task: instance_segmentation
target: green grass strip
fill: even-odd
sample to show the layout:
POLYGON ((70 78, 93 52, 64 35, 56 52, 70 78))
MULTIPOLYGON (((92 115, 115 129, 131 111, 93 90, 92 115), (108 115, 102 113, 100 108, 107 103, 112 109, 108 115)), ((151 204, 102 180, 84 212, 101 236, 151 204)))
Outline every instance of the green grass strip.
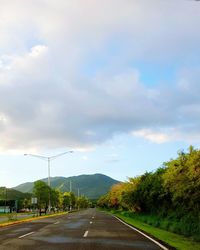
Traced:
POLYGON ((173 233, 157 228, 154 227, 133 218, 127 217, 121 214, 119 213, 121 212, 115 212, 111 214, 113 214, 127 223, 145 232, 149 235, 154 237, 160 240, 177 249, 178 250, 200 250, 200 243, 194 241, 189 238, 173 233))
POLYGON ((40 216, 35 216, 27 218, 21 218, 5 221, 0 223, 0 227, 10 226, 11 225, 20 224, 25 222, 29 222, 34 220, 38 220, 51 217, 63 215, 68 214, 68 212, 60 212, 58 213, 52 214, 48 214, 40 216))

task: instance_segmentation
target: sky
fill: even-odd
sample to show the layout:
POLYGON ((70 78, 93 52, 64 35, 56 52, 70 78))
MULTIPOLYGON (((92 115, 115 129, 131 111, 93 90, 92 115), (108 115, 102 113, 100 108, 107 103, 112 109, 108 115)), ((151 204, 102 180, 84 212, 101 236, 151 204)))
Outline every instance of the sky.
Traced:
POLYGON ((187 150, 190 144, 199 149, 200 143, 200 35, 199 29, 200 17, 200 2, 191 0, 84 0, 0 0, 0 186, 14 187, 19 184, 47 177, 47 162, 36 157, 24 156, 24 154, 32 154, 50 156, 73 150, 73 154, 65 154, 51 162, 51 176, 71 176, 85 174, 103 173, 123 182, 129 177, 137 176, 149 171, 154 171, 165 162, 176 157, 179 150, 187 150))

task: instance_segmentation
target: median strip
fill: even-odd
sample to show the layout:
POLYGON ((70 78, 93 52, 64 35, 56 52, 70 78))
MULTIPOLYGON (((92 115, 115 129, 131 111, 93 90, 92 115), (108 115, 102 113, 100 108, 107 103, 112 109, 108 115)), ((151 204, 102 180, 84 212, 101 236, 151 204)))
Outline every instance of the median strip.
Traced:
POLYGON ((38 220, 52 217, 64 215, 68 214, 68 212, 61 212, 59 213, 51 214, 43 216, 38 216, 29 218, 23 219, 13 221, 3 222, 5 223, 0 223, 0 228, 3 227, 11 226, 14 225, 23 223, 30 222, 36 220, 38 220))

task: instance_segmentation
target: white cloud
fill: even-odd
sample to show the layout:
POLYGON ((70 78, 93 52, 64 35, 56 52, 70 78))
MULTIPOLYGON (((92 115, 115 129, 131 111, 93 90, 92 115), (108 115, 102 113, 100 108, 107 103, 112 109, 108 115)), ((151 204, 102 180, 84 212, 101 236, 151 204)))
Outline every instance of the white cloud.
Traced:
POLYGON ((187 134, 198 133, 199 121, 199 81, 200 71, 196 62, 199 54, 200 34, 197 30, 200 19, 200 11, 196 2, 182 1, 162 1, 158 0, 148 1, 90 1, 50 1, 40 0, 36 2, 23 0, 11 1, 0 1, 0 114, 7 118, 5 123, 0 118, 0 150, 11 150, 64 147, 68 146, 84 149, 92 148, 96 145, 110 139, 113 135, 135 131, 135 136, 141 136, 157 143, 166 141, 173 138, 161 131, 169 127, 176 128, 182 135, 187 132, 187 134), (179 61, 180 55, 182 61, 194 62, 190 68, 179 70, 183 66, 178 66, 177 78, 174 84, 167 88, 162 86, 153 87, 145 86, 141 79, 141 73, 137 67, 137 62, 168 64, 179 61), (159 127, 161 132, 155 132, 155 127, 159 127))
POLYGON ((42 45, 38 45, 36 46, 35 46, 31 48, 31 52, 29 54, 30 56, 35 57, 42 55, 40 54, 43 53, 47 50, 47 46, 42 45))
POLYGON ((167 142, 173 139, 169 137, 169 135, 155 131, 153 131, 149 129, 143 129, 135 131, 134 131, 131 133, 132 135, 137 137, 141 137, 154 143, 160 144, 163 143, 167 142))

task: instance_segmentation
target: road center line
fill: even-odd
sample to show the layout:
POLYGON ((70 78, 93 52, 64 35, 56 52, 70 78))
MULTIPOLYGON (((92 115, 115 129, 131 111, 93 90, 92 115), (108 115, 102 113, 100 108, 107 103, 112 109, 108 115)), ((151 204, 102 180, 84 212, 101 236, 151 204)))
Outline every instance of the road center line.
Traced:
POLYGON ((24 237, 28 236, 34 233, 35 232, 31 232, 29 233, 28 233, 17 238, 19 238, 20 239, 24 237))
POLYGON ((87 237, 88 233, 88 231, 85 231, 84 235, 83 236, 83 237, 87 237))

